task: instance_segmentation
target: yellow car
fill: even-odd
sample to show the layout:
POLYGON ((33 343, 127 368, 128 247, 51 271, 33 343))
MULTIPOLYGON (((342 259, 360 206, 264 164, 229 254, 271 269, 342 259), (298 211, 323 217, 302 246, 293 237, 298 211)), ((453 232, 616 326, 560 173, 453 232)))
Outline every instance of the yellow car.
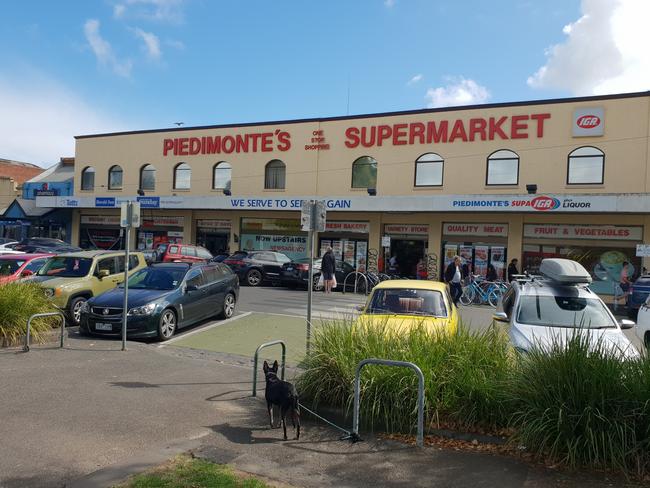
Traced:
POLYGON ((458 311, 452 301, 446 284, 437 281, 419 280, 386 280, 374 287, 365 304, 360 310, 359 322, 365 325, 373 325, 384 326, 394 330, 408 328, 423 324, 434 332, 443 332, 451 335, 457 333, 459 318, 458 311))

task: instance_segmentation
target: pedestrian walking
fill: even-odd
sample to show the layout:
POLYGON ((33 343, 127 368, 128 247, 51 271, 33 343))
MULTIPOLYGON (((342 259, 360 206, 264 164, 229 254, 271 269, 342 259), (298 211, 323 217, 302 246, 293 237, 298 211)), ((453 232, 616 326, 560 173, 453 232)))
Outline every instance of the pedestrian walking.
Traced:
POLYGON ((619 285, 624 294, 618 298, 626 299, 628 295, 630 287, 632 283, 629 277, 629 264, 626 260, 622 264, 622 268, 620 274, 619 285))
POLYGON ((328 247, 326 252, 322 258, 321 267, 321 271, 323 279, 324 286, 324 290, 326 294, 330 294, 332 290, 334 282, 334 278, 336 267, 336 259, 334 255, 331 247, 328 247))
POLYGON ((508 266, 507 271, 507 280, 505 281, 511 282, 515 279, 514 276, 519 274, 519 272, 517 267, 518 263, 518 261, 516 258, 512 259, 508 266))
POLYGON ((445 271, 445 280, 449 285, 452 298, 454 305, 458 306, 459 300, 462 294, 461 275, 462 277, 461 268, 461 261, 460 256, 456 255, 445 271))

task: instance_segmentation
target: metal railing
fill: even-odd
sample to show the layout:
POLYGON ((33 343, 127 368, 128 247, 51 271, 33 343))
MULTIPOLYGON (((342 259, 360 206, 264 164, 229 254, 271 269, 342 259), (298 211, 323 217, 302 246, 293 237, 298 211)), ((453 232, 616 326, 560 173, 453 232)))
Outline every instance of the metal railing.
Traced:
POLYGON ((60 348, 64 348, 65 322, 65 317, 63 313, 59 311, 59 312, 40 313, 31 315, 28 320, 25 338, 25 343, 23 349, 24 353, 30 351, 30 341, 31 323, 34 318, 44 317, 57 316, 61 317, 61 325, 60 344, 60 348))
POLYGON ((258 346, 255 352, 254 359, 253 387, 252 396, 256 397, 257 393, 257 383, 258 367, 259 353, 263 348, 278 344, 280 344, 282 348, 281 379, 284 380, 285 376, 286 350, 286 343, 282 340, 276 340, 265 343, 258 346))
POLYGON ((348 278, 350 278, 350 276, 354 276, 354 293, 357 294, 357 288, 360 278, 363 278, 364 284, 365 284, 364 289, 364 293, 367 295, 369 292, 369 285, 367 276, 363 273, 357 271, 353 271, 348 274, 345 278, 343 283, 342 292, 344 294, 346 293, 347 285, 348 278))
POLYGON ((360 398, 360 376, 362 368, 367 365, 372 364, 399 367, 406 367, 412 369, 418 376, 418 420, 417 443, 417 447, 423 447, 424 442, 423 438, 424 406, 424 377, 422 371, 415 363, 372 358, 366 359, 359 362, 356 368, 354 390, 353 426, 350 437, 353 441, 359 439, 359 420, 360 398))

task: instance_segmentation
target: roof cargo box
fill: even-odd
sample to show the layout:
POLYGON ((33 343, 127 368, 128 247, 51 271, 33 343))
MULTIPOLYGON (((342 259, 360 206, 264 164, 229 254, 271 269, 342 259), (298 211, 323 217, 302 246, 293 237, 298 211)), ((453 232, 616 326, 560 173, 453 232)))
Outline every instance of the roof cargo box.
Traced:
POLYGON ((555 258, 542 259, 539 272, 549 279, 559 283, 591 283, 592 278, 586 269, 582 265, 575 261, 567 259, 555 258))

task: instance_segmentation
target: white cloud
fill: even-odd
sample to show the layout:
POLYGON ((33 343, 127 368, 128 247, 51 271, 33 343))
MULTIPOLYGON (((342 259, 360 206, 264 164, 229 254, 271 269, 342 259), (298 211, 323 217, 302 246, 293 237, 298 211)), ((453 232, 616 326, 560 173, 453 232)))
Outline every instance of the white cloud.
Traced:
POLYGON ((547 62, 532 76, 528 78, 528 85, 534 88, 568 90, 577 95, 584 95, 634 91, 650 89, 650 57, 647 50, 650 45, 650 30, 647 26, 647 22, 650 17, 650 2, 646 0, 582 0, 581 8, 582 16, 575 22, 564 27, 563 32, 568 38, 562 43, 554 45, 546 50, 547 62))
POLYGON ((162 55, 159 38, 155 34, 148 32, 146 32, 139 28, 135 28, 134 31, 135 35, 143 41, 146 53, 149 58, 153 60, 159 60, 162 55))
POLYGON ((178 50, 182 50, 185 49, 185 45, 182 41, 170 39, 166 40, 165 39, 165 44, 173 48, 178 50))
POLYGON ((396 4, 396 0, 384 0, 384 3, 385 7, 390 8, 391 8, 396 4))
POLYGON ((115 18, 137 18, 152 21, 174 23, 182 23, 184 19, 183 9, 185 0, 125 0, 114 5, 113 13, 115 18))
POLYGON ((111 117, 98 112, 79 97, 52 80, 45 79, 35 72, 14 79, 0 78, 0 103, 3 115, 0 119, 0 131, 3 135, 2 152, 0 157, 38 164, 45 167, 57 162, 61 156, 74 156, 75 150, 74 135, 123 130, 127 129, 124 125, 111 117), (30 80, 27 84, 24 80, 30 80))
POLYGON ((490 98, 490 94, 487 89, 471 79, 467 79, 463 77, 450 77, 446 86, 437 87, 428 89, 425 98, 429 100, 427 106, 431 108, 438 107, 478 104, 486 102, 490 98))
POLYGON ((422 74, 418 74, 414 76, 406 83, 409 85, 409 86, 414 84, 417 83, 423 79, 423 75, 422 74))
POLYGON ((131 60, 122 61, 118 60, 109 42, 103 39, 99 31, 100 25, 99 21, 95 19, 88 19, 84 26, 84 34, 98 61, 102 65, 108 66, 117 74, 124 77, 129 77, 131 72, 132 64, 131 60))

